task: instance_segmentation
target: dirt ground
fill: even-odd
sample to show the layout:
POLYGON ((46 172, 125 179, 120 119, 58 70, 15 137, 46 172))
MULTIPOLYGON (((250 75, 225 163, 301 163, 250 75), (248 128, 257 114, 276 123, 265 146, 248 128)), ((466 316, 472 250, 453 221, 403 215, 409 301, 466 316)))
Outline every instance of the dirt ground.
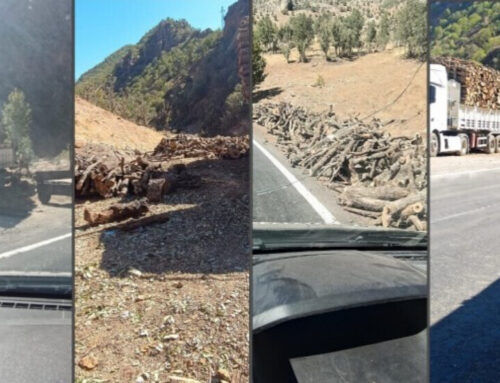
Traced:
MULTIPOLYGON (((126 382, 248 382, 249 240, 249 156, 236 160, 213 160, 191 159, 185 161, 189 174, 201 177, 201 186, 196 189, 178 189, 166 195, 162 203, 150 204, 148 216, 169 212, 167 221, 127 231, 119 230, 117 222, 89 228, 83 218, 84 209, 101 210, 122 199, 117 198, 76 201, 75 212, 75 320, 76 382, 81 383, 126 382)), ((76 141, 110 144, 119 149, 152 150, 164 135, 151 129, 138 126, 81 100, 76 101, 76 141)))
POLYGON ((75 101, 75 139, 77 146, 87 142, 108 144, 118 149, 136 149, 140 151, 151 151, 166 134, 147 127, 137 125, 92 104, 83 99, 77 97, 75 101))
POLYGON ((285 101, 315 111, 327 110, 331 107, 341 118, 356 116, 363 118, 384 107, 398 97, 411 80, 411 83, 407 90, 397 102, 374 116, 385 122, 393 121, 385 127, 392 135, 406 135, 413 136, 417 133, 421 135, 426 135, 426 67, 422 62, 405 59, 401 49, 393 49, 382 52, 367 54, 351 61, 343 59, 327 62, 318 46, 314 45, 308 52, 309 63, 297 63, 298 56, 296 50, 292 52, 291 63, 287 64, 283 54, 265 54, 267 78, 256 89, 254 99, 258 102, 274 102, 285 101), (320 76, 324 82, 324 86, 315 86, 320 76))
POLYGON ((500 153, 495 154, 477 153, 471 153, 466 156, 448 155, 439 156, 431 159, 430 162, 430 171, 431 177, 466 172, 474 172, 478 171, 496 169, 500 168, 500 153))
POLYGON ((118 230, 111 224, 88 229, 83 219, 83 208, 101 209, 116 201, 112 199, 90 202, 79 201, 76 206, 76 357, 78 382, 217 382, 226 380, 236 382, 248 381, 248 280, 249 254, 248 157, 239 160, 203 161, 189 165, 189 171, 202 177, 201 189, 179 190, 166 196, 162 204, 152 205, 151 214, 171 212, 168 221, 129 232, 118 230))

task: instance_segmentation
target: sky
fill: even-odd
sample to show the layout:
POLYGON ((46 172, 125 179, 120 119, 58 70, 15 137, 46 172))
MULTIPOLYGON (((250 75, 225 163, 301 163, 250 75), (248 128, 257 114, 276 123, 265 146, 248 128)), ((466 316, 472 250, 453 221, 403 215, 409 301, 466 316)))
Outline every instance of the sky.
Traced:
POLYGON ((176 19, 186 19, 193 27, 201 29, 209 28, 216 29, 221 28, 221 6, 227 11, 228 6, 236 2, 236 0, 75 0, 75 74, 76 80, 85 72, 101 62, 112 53, 125 45, 137 43, 143 35, 155 26, 162 20, 168 17, 176 19))

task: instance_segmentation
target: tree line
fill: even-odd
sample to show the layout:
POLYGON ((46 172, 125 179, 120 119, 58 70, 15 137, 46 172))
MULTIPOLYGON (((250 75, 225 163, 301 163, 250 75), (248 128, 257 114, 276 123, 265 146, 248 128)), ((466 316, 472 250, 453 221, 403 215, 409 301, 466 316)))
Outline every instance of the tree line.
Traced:
POLYGON ((31 132, 32 118, 31 108, 25 97, 24 93, 20 90, 14 89, 9 95, 7 100, 3 106, 0 124, 0 144, 12 148, 16 161, 20 167, 27 167, 31 162, 34 156, 33 149, 33 145, 30 136, 31 132))
POLYGON ((425 59, 427 42, 426 33, 426 4, 418 0, 409 0, 392 15, 386 11, 382 11, 378 23, 374 20, 367 20, 358 9, 354 9, 347 15, 335 16, 330 13, 323 13, 317 18, 301 13, 291 16, 286 24, 279 26, 267 15, 260 19, 256 24, 254 30, 254 43, 258 44, 263 52, 282 53, 289 63, 292 49, 297 49, 299 56, 299 62, 308 62, 307 51, 313 42, 317 40, 326 60, 330 60, 333 53, 338 57, 350 57, 364 49, 370 52, 376 49, 385 49, 390 42, 405 47, 407 57, 425 59))

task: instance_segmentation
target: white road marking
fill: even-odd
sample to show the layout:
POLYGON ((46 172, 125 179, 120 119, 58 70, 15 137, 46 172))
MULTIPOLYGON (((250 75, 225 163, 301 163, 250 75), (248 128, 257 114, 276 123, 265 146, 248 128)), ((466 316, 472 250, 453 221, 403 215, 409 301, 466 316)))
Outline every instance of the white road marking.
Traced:
POLYGON ((311 194, 303 184, 289 171, 270 153, 261 145, 255 140, 253 141, 254 146, 258 148, 271 162, 285 177, 297 191, 311 206, 316 212, 323 220, 327 224, 339 223, 333 215, 329 211, 315 196, 311 194))
POLYGON ((42 247, 53 243, 70 237, 72 236, 72 233, 68 233, 57 237, 55 237, 42 241, 26 246, 22 247, 2 253, 0 253, 0 259, 9 257, 30 251, 40 247, 42 247))
POLYGON ((443 221, 460 217, 466 215, 476 213, 480 211, 488 209, 495 206, 500 205, 500 202, 496 202, 498 203, 494 203, 482 206, 478 208, 473 209, 461 212, 447 216, 439 218, 437 218, 434 220, 431 219, 431 224, 443 221))
POLYGON ((432 175, 432 167, 431 169, 431 178, 432 180, 436 179, 445 178, 449 178, 460 177, 460 176, 476 174, 481 173, 493 171, 500 171, 500 168, 495 168, 483 169, 466 171, 453 173, 449 173, 432 175))
POLYGON ((0 278, 6 276, 18 276, 27 277, 25 276, 32 277, 68 277, 68 278, 72 277, 72 273, 70 272, 64 272, 36 271, 0 271, 0 278))

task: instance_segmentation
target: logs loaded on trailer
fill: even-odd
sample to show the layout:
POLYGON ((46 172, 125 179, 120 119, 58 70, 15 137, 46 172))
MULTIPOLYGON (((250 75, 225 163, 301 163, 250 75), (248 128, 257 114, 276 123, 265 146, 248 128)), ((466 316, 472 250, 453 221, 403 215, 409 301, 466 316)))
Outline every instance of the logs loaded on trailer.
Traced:
POLYGON ((203 138, 195 136, 180 135, 172 138, 164 138, 150 154, 127 150, 118 150, 104 144, 87 144, 76 148, 75 163, 75 188, 76 196, 83 198, 93 196, 99 196, 104 198, 129 195, 144 196, 151 202, 160 202, 164 194, 176 188, 190 188, 199 186, 201 182, 200 177, 190 174, 185 165, 175 161, 185 158, 210 159, 236 159, 247 155, 249 146, 249 137, 221 137, 203 138))
POLYGON ((381 129, 382 125, 380 120, 375 119, 368 123, 355 118, 343 121, 339 120, 333 112, 311 113, 300 107, 295 107, 288 103, 270 104, 254 105, 254 120, 277 138, 277 143, 291 162, 292 166, 306 169, 309 174, 323 182, 330 188, 338 192, 338 201, 345 210, 368 218, 378 225, 415 230, 426 230, 426 149, 423 138, 418 135, 414 137, 392 137, 381 129))
POLYGON ((430 60, 434 63, 439 64, 445 67, 450 78, 457 80, 461 85, 461 103, 467 106, 476 107, 487 109, 500 109, 500 72, 494 69, 475 62, 451 57, 435 57, 430 60))

